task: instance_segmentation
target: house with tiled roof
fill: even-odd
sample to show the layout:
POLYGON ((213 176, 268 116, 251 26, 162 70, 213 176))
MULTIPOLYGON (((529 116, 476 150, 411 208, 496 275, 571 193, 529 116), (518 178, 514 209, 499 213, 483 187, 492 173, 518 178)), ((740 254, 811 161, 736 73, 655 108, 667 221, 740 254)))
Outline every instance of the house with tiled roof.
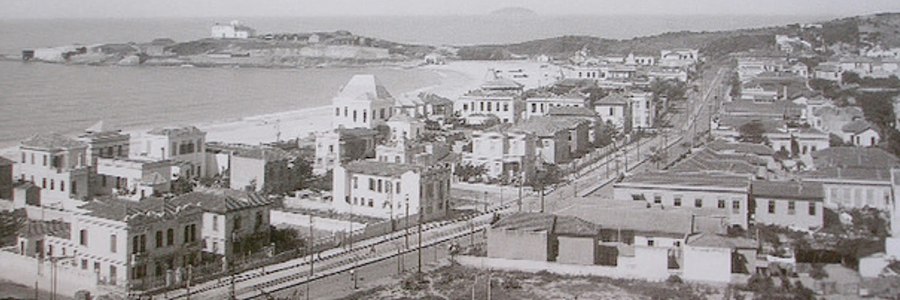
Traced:
POLYGON ((804 229, 822 228, 824 221, 824 191, 821 183, 815 182, 768 181, 760 180, 752 182, 750 198, 756 203, 752 219, 759 224, 768 224, 786 227, 791 226, 804 229))
POLYGON ((881 139, 879 132, 872 123, 862 119, 858 119, 842 126, 841 130, 844 141, 846 143, 861 147, 872 147, 877 145, 881 139))
POLYGON ((354 75, 332 100, 332 107, 335 113, 332 119, 332 128, 363 128, 374 129, 377 125, 382 124, 394 114, 395 99, 375 75, 354 75))
POLYGON ((206 132, 201 130, 194 126, 171 126, 159 127, 132 136, 129 158, 144 159, 159 161, 170 160, 180 165, 178 176, 188 178, 198 178, 216 174, 217 170, 207 168, 206 139, 206 132))
POLYGON ((557 262, 561 264, 590 265, 596 264, 597 252, 597 244, 599 240, 600 227, 592 223, 576 217, 568 216, 561 216, 539 213, 515 213, 501 218, 491 226, 488 232, 488 257, 518 260, 541 261, 545 262, 550 261, 557 262))
POLYGON ((567 117, 543 116, 545 117, 535 117, 528 119, 513 126, 510 130, 525 132, 533 134, 538 140, 537 153, 544 163, 557 164, 564 163, 569 161, 573 153, 586 150, 590 147, 589 137, 590 122, 581 118, 567 117))
POLYGON ((870 207, 882 210, 889 210, 892 204, 891 175, 890 168, 900 166, 900 159, 878 148, 842 147, 834 147, 812 153, 814 170, 800 174, 804 181, 821 183, 823 187, 825 207, 836 209, 848 209, 870 207))
POLYGON ((335 168, 333 174, 333 199, 332 207, 336 212, 354 214, 386 219, 397 219, 410 216, 418 216, 425 220, 431 220, 445 216, 449 209, 450 194, 451 168, 449 163, 437 164, 426 166, 367 160, 347 162, 335 168))
POLYGON ((248 146, 248 147, 230 152, 230 156, 228 160, 228 167, 230 187, 234 189, 279 194, 296 189, 296 183, 300 180, 297 176, 294 163, 296 156, 279 148, 263 146, 248 146))
POLYGON ((193 206, 200 207, 203 211, 200 238, 205 252, 225 257, 229 261, 233 260, 236 253, 254 253, 260 251, 269 244, 269 213, 273 202, 252 191, 238 191, 227 189, 205 189, 177 196, 167 201, 177 206, 193 206))
POLYGON ((184 274, 188 265, 201 265, 202 241, 200 237, 200 229, 202 222, 203 208, 193 203, 174 203, 162 198, 149 198, 139 202, 111 197, 103 197, 82 205, 72 219, 70 240, 75 245, 73 249, 60 249, 61 256, 74 256, 73 260, 80 269, 93 272, 102 283, 124 291, 153 289, 162 285, 168 273, 184 274))
POLYGON ((17 246, 18 254, 33 257, 61 257, 66 255, 67 248, 69 252, 74 249, 74 245, 70 239, 70 223, 59 220, 31 220, 29 219, 19 225, 17 232, 17 246))
POLYGON ((19 147, 19 160, 15 171, 21 180, 31 182, 41 188, 39 200, 40 204, 58 203, 72 198, 77 199, 83 199, 93 195, 90 184, 91 171, 87 151, 88 145, 84 142, 55 133, 36 135, 22 142, 19 147))
POLYGON ((535 92, 529 91, 526 95, 526 107, 525 112, 526 118, 529 118, 537 116, 543 116, 548 114, 551 108, 589 108, 589 99, 586 95, 576 92, 572 92, 561 95, 554 94, 548 91, 544 92, 535 92))
POLYGON ((462 163, 474 166, 484 166, 486 170, 486 176, 490 178, 503 178, 501 177, 527 179, 532 177, 535 171, 536 159, 538 152, 538 140, 533 133, 512 129, 512 124, 501 124, 491 128, 473 131, 471 135, 471 152, 463 152, 462 163))
POLYGON ((517 123, 525 110, 525 103, 523 89, 522 85, 510 79, 500 78, 485 82, 480 89, 467 92, 454 102, 454 111, 469 124, 479 124, 478 121, 484 119, 483 116, 495 116, 503 123, 517 123))

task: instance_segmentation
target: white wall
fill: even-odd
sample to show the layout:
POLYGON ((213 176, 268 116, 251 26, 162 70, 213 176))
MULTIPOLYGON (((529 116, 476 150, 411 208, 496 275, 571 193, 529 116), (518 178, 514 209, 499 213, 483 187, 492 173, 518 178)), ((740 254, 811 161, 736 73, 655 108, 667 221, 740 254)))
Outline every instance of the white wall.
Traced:
POLYGON ((711 248, 686 246, 684 254, 683 279, 687 280, 713 282, 730 282, 731 278, 731 253, 729 249, 721 248, 711 248))

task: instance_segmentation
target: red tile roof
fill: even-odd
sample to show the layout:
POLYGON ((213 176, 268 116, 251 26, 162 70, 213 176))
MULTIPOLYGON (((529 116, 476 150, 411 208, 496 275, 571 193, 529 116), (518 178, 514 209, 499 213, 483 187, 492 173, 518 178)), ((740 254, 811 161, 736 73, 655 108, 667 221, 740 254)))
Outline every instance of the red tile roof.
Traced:
POLYGON ((87 147, 87 144, 65 136, 55 133, 51 133, 47 134, 39 134, 34 136, 29 139, 22 142, 23 146, 53 150, 56 149, 61 149, 80 148, 87 147))

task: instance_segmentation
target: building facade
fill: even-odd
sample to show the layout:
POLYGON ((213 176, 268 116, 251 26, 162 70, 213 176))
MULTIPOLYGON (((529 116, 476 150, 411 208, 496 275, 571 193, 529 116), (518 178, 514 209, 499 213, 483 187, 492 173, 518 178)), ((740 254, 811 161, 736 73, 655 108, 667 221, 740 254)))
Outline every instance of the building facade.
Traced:
POLYGON ((350 80, 340 91, 338 95, 332 99, 332 106, 334 113, 332 120, 332 128, 365 128, 372 129, 390 119, 393 114, 394 98, 374 75, 355 75, 350 80))
POLYGON ((333 209, 338 212, 355 214, 387 219, 413 215, 419 215, 424 220, 432 220, 444 217, 449 210, 451 171, 450 165, 421 166, 373 161, 355 161, 335 168, 333 178, 333 209))
POLYGON ((753 181, 751 191, 751 202, 755 204, 753 219, 756 223, 782 226, 786 227, 790 226, 807 229, 822 228, 824 220, 824 208, 823 203, 824 197, 821 183, 807 182, 787 182, 765 181, 753 181))

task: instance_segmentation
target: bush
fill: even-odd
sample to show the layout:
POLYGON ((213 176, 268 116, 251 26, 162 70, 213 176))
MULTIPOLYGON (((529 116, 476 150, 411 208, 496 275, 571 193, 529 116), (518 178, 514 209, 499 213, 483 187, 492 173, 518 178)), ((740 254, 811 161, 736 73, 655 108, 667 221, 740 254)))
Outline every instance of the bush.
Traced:
POLYGON ((672 275, 667 278, 666 283, 671 285, 678 284, 682 284, 684 283, 682 279, 678 276, 676 275, 672 275))

